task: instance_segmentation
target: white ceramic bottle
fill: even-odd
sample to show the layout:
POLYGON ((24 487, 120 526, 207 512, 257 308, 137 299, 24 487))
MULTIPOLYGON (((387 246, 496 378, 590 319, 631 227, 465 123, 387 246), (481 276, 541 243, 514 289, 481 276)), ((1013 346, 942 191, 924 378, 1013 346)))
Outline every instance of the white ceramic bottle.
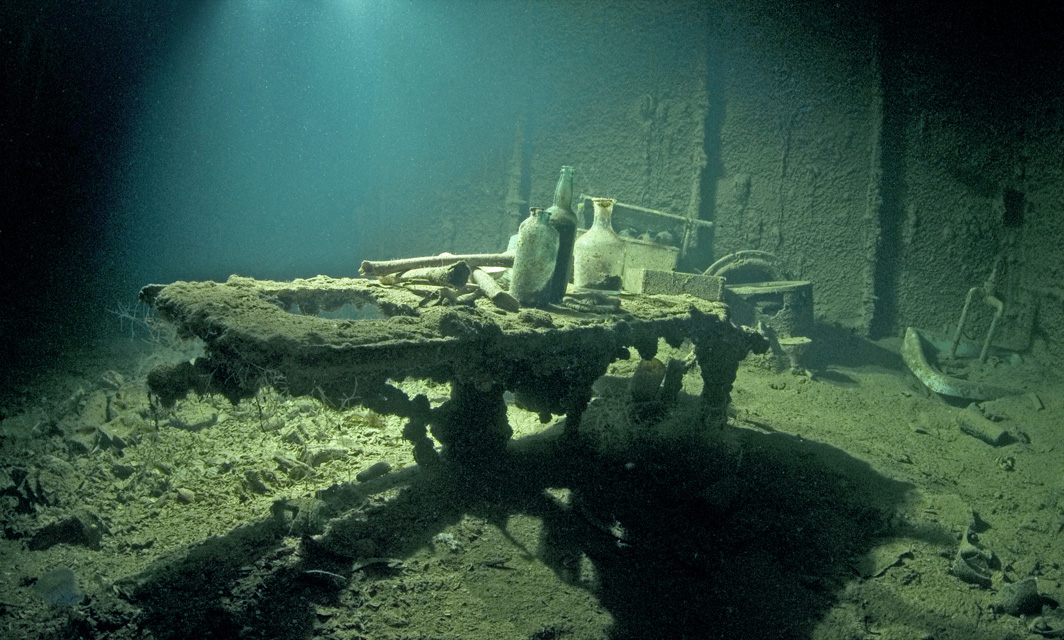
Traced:
POLYGON ((574 284, 577 288, 615 291, 620 290, 625 260, 626 243, 612 228, 612 210, 615 200, 607 198, 594 198, 594 222, 589 230, 576 240, 574 247, 574 284))

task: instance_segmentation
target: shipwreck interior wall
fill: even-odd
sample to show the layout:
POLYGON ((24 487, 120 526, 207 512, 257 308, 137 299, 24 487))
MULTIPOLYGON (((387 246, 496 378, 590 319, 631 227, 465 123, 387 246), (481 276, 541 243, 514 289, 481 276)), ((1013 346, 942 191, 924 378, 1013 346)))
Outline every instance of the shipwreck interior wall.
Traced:
MULTIPOLYGON (((883 292, 881 321, 875 333, 897 333, 907 324, 940 331, 955 326, 967 289, 982 284, 998 264, 998 295, 1005 302, 1008 315, 1030 305, 1035 323, 1013 322, 1003 339, 1016 349, 1031 341, 1048 344, 1059 357, 1063 345, 1060 279, 1064 270, 1064 253, 1059 249, 1064 238, 1064 172, 1059 151, 1064 140, 1064 98, 1059 91, 1064 50, 1050 25, 1059 24, 1060 9, 1033 12, 993 7, 961 16, 925 9, 917 11, 903 3, 883 17, 883 62, 887 117, 897 125, 890 133, 900 152, 886 171, 898 192, 897 233, 890 244, 896 248, 895 288, 883 292)), ((985 312, 971 331, 981 337, 989 326, 985 312)))
MULTIPOLYGON (((10 91, 2 100, 7 149, 2 165, 11 215, 0 235, 4 296, 14 307, 0 322, 12 334, 29 335, 45 324, 84 339, 92 317, 113 331, 107 306, 130 300, 144 282, 227 277, 230 273, 279 279, 316 275, 352 276, 362 259, 501 249, 530 205, 549 205, 560 165, 576 167, 575 190, 714 222, 681 266, 696 271, 737 249, 763 249, 778 254, 795 278, 812 281, 819 318, 873 337, 899 335, 907 324, 938 331, 953 323, 968 288, 981 283, 1000 259, 1002 297, 1027 300, 1034 316, 1027 340, 1064 354, 1064 215, 1062 44, 1051 25, 1060 24, 1061 8, 1021 7, 954 10, 917 3, 701 0, 556 3, 538 0, 400 3, 366 11, 344 29, 327 7, 303 5, 289 13, 241 17, 236 3, 192 7, 182 3, 139 5, 96 0, 72 12, 59 2, 26 3, 4 15, 10 91), (208 45, 238 84, 196 85, 210 76, 208 45), (243 106, 258 96, 271 117, 244 119, 243 106), (264 39, 249 50, 239 38, 262 31, 264 39), (239 44, 245 58, 224 55, 239 44)), ((60 351, 56 336, 31 346, 9 340, 8 351, 60 351)))
POLYGON ((857 328, 867 326, 872 313, 873 264, 879 228, 877 151, 881 134, 882 102, 875 55, 876 39, 871 13, 859 2, 840 9, 833 3, 724 3, 710 31, 713 63, 721 68, 723 111, 720 146, 721 166, 712 213, 716 224, 713 254, 719 257, 742 249, 772 251, 788 265, 791 278, 813 281, 816 312, 833 321, 857 328))
MULTIPOLYGON (((494 32, 508 34, 489 55, 504 62, 499 72, 510 83, 515 74, 521 78, 506 142, 482 157, 456 159, 465 169, 441 192, 434 193, 428 205, 442 227, 440 234, 399 233, 400 255, 446 250, 461 252, 501 250, 531 206, 550 206, 560 165, 575 166, 574 192, 617 198, 623 202, 698 217, 701 200, 699 191, 706 159, 704 150, 709 97, 706 88, 707 26, 710 15, 699 2, 664 3, 645 1, 617 3, 527 3, 531 37, 514 50, 506 49, 514 31, 508 11, 493 24, 481 15, 480 24, 491 40, 494 32)), ((490 88, 496 80, 489 76, 480 80, 490 88)), ((410 231, 425 218, 411 218, 410 231)))
POLYGON ((595 7, 592 3, 577 9, 581 14, 559 22, 568 26, 561 40, 572 43, 572 49, 554 51, 557 58, 547 61, 547 68, 558 69, 559 86, 541 93, 542 100, 531 118, 529 141, 533 150, 530 166, 532 204, 551 202, 559 165, 572 164, 576 169, 576 190, 589 195, 614 197, 622 202, 662 210, 678 215, 698 217, 701 175, 707 163, 704 146, 708 106, 706 32, 709 16, 698 4, 644 2, 595 7), (567 104, 563 96, 579 97, 567 104))
MULTIPOLYGON (((982 284, 999 258, 1002 262, 999 295, 1037 310, 1034 325, 1005 341, 1014 346, 1024 333, 1060 351, 1063 217, 1059 215, 1063 171, 1057 158, 1064 118, 1059 93, 1061 47, 1031 14, 992 10, 954 16, 950 10, 905 4, 884 8, 872 3, 720 2, 553 5, 554 47, 532 48, 539 71, 514 129, 508 154, 440 202, 457 251, 503 247, 529 205, 549 205, 558 165, 576 165, 576 191, 616 197, 623 201, 714 221, 683 267, 698 270, 727 253, 758 248, 778 254, 794 278, 813 281, 817 315, 823 320, 874 337, 900 335, 906 325, 947 332, 955 323, 968 288, 982 284)), ((977 337, 987 328, 990 314, 979 312, 968 333, 977 337)))

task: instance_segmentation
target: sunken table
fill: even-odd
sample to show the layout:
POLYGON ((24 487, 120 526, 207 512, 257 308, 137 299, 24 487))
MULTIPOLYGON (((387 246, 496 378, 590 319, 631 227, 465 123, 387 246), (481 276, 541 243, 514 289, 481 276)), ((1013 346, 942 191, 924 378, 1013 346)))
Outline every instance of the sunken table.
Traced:
POLYGON ((285 283, 232 276, 225 282, 181 282, 143 287, 140 298, 186 337, 196 336, 205 343, 205 356, 178 365, 157 367, 149 374, 148 387, 165 408, 192 391, 199 394, 220 393, 235 404, 269 385, 290 396, 312 396, 333 407, 360 406, 406 419, 403 436, 414 445, 415 461, 429 466, 439 459, 428 430, 442 445, 442 453, 459 461, 497 453, 513 435, 506 416, 505 391, 513 392, 519 406, 535 412, 546 422, 553 415, 566 415, 565 434, 573 434, 592 395, 592 385, 614 360, 630 357, 633 347, 644 360, 655 357, 660 337, 674 347, 690 339, 703 378, 702 413, 707 425, 724 425, 730 393, 740 361, 750 352, 764 353, 768 344, 759 333, 730 323, 726 305, 690 296, 623 295, 620 307, 610 312, 584 312, 558 306, 507 313, 481 298, 473 306, 432 304, 434 286, 391 286, 369 279, 339 279, 320 276, 285 283), (451 383, 451 398, 435 408, 421 393, 412 398, 392 383, 409 378, 451 383))

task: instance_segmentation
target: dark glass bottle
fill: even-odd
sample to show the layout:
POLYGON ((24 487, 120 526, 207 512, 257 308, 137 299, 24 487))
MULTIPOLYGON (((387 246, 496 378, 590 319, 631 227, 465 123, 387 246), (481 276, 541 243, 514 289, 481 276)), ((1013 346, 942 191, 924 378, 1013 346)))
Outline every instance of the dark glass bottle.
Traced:
POLYGON ((550 214, 550 224, 558 231, 559 245, 555 267, 548 291, 548 301, 556 303, 562 300, 571 277, 573 265, 573 251, 577 220, 572 208, 573 184, 573 166, 562 166, 554 197, 553 205, 546 211, 550 214))

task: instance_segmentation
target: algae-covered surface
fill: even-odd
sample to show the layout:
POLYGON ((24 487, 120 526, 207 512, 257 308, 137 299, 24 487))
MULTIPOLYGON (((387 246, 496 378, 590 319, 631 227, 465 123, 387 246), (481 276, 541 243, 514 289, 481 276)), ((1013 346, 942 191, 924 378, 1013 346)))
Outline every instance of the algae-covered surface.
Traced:
MULTIPOLYGON (((399 419, 352 406, 330 408, 309 397, 289 398, 268 387, 234 405, 220 395, 189 396, 167 411, 150 403, 145 376, 154 365, 187 361, 201 350, 148 316, 134 333, 86 352, 7 397, 0 426, 0 492, 5 536, 0 541, 0 637, 21 638, 722 638, 1049 638, 1060 625, 1054 604, 1064 597, 1064 423, 1064 393, 1051 365, 1033 356, 988 362, 998 381, 1025 392, 966 409, 927 392, 908 373, 898 355, 899 341, 875 344, 824 327, 811 375, 772 372, 762 358, 750 358, 740 368, 727 427, 707 430, 697 416, 701 378, 694 369, 684 378, 684 392, 665 416, 633 418, 624 389, 635 361, 618 361, 601 383, 580 427, 590 447, 574 450, 559 445, 560 417, 547 424, 511 403, 507 409, 515 440, 504 456, 469 467, 444 464, 428 473, 415 465, 399 419), (1009 435, 996 447, 959 428, 974 411, 1009 435), (1014 610, 1007 595, 1032 576, 1037 593, 1014 610), (977 578, 965 582, 956 564, 962 549, 977 578)), ((437 404, 449 396, 448 384, 412 379, 398 385, 437 404)), ((661 345, 659 358, 687 357, 686 348, 661 345)))
POLYGON ((439 287, 393 287, 362 279, 315 278, 282 283, 232 276, 225 282, 183 282, 145 287, 141 297, 177 327, 180 335, 203 339, 209 359, 155 371, 149 385, 167 407, 190 390, 219 393, 236 402, 252 395, 265 383, 294 396, 312 396, 338 407, 353 400, 382 412, 410 415, 415 411, 387 399, 396 395, 385 387, 388 380, 410 377, 470 384, 482 391, 496 385, 537 398, 533 402, 560 414, 586 403, 586 393, 556 388, 558 381, 581 387, 590 385, 622 351, 632 347, 647 359, 655 356, 659 337, 676 347, 689 338, 717 354, 723 375, 710 377, 730 380, 726 363, 733 364, 749 350, 764 351, 762 338, 728 323, 726 306, 690 296, 629 296, 597 312, 554 306, 550 312, 533 308, 510 314, 482 298, 468 305, 440 304, 439 287), (343 318, 321 316, 342 309, 355 316, 343 318))

